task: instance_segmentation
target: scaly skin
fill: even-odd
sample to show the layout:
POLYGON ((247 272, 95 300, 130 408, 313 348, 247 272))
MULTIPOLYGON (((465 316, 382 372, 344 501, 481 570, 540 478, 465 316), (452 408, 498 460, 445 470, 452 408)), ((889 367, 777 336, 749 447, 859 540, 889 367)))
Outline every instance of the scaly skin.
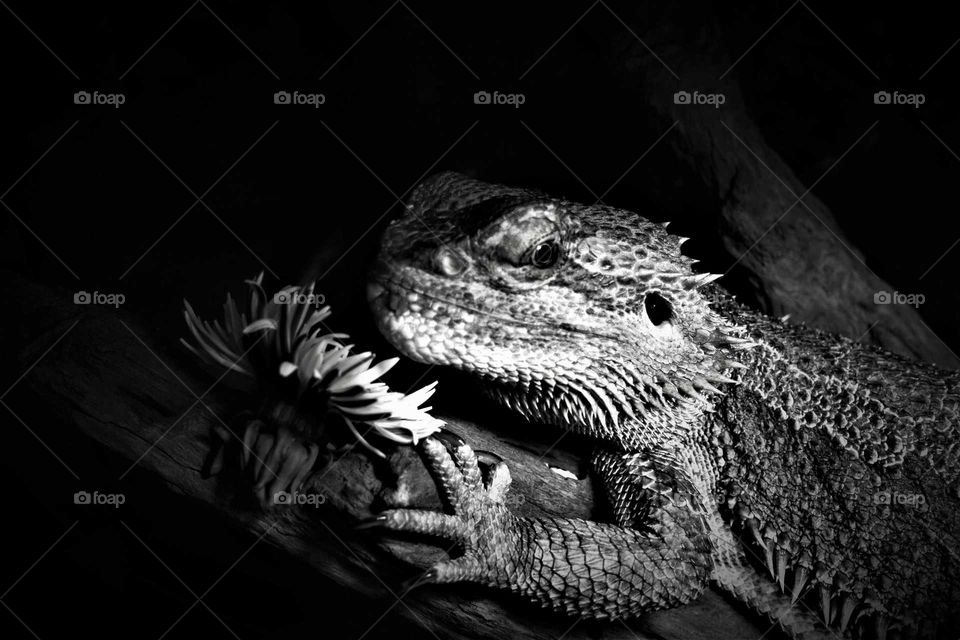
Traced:
POLYGON ((960 600, 960 482, 958 416, 960 376, 842 338, 773 320, 742 308, 711 283, 717 276, 694 273, 677 237, 633 213, 604 206, 587 206, 444 172, 416 188, 405 215, 387 227, 367 294, 381 331, 405 354, 420 361, 462 368, 485 379, 493 396, 531 421, 554 424, 597 440, 594 467, 612 510, 614 523, 519 518, 502 505, 509 475, 501 462, 485 487, 471 448, 460 442, 448 449, 431 439, 423 450, 454 513, 392 510, 381 517, 389 528, 442 535, 461 543, 466 555, 435 567, 427 579, 439 582, 469 580, 513 590, 551 608, 589 617, 616 618, 679 605, 698 597, 709 580, 778 622, 793 637, 953 637, 960 600))

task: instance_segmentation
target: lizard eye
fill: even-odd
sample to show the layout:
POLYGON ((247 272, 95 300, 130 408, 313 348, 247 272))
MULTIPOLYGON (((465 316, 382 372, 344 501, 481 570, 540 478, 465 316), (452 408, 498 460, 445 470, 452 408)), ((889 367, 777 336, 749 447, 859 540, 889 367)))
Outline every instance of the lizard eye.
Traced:
POLYGON ((466 261, 451 249, 445 246, 440 248, 434 253, 433 260, 435 269, 440 273, 447 276, 456 276, 465 271, 468 265, 466 261))
POLYGON ((537 268, 548 268, 554 265, 559 258, 560 249, 558 244, 555 240, 551 239, 539 243, 535 246, 530 254, 529 263, 537 268))
POLYGON ((669 302, 660 294, 656 292, 650 292, 645 295, 644 300, 644 306, 648 317, 654 326, 659 326, 665 322, 669 322, 673 316, 672 308, 669 302))

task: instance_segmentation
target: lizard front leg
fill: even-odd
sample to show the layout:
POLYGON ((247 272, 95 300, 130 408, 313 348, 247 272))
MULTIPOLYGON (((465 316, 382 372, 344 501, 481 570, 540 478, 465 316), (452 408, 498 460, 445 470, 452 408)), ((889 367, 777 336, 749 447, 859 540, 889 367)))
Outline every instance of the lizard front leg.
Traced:
POLYGON ((700 516, 687 501, 669 492, 655 494, 645 528, 635 529, 583 520, 554 517, 528 518, 512 514, 503 502, 510 484, 509 470, 502 461, 495 464, 485 483, 474 451, 460 439, 450 442, 450 450, 437 438, 428 438, 421 444, 424 457, 450 513, 412 509, 392 509, 381 514, 376 521, 391 530, 435 535, 459 544, 463 555, 433 566, 421 581, 439 583, 467 581, 508 589, 551 609, 594 618, 620 618, 679 605, 695 598, 703 591, 711 570, 711 558, 700 516))
POLYGON ((675 492, 693 499, 704 519, 711 541, 709 545, 713 556, 711 578, 718 586, 779 624, 790 637, 799 640, 838 640, 838 636, 824 627, 813 613, 804 606, 796 606, 795 598, 785 596, 776 583, 750 566, 741 544, 722 520, 715 506, 702 489, 698 490, 691 473, 684 471, 684 464, 667 451, 628 454, 597 451, 592 458, 593 466, 611 508, 614 521, 625 527, 645 527, 651 502, 658 493, 675 492))

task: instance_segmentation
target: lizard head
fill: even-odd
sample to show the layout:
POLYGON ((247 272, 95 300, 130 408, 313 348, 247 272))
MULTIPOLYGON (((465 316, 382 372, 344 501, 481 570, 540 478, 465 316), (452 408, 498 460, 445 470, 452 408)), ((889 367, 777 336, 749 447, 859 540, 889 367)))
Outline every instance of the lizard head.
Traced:
POLYGON ((725 374, 729 352, 748 343, 710 307, 700 288, 719 276, 693 273, 690 259, 680 254, 681 239, 634 213, 605 206, 579 205, 533 191, 483 183, 455 173, 441 173, 415 188, 405 213, 387 227, 369 280, 368 298, 380 330, 403 354, 422 362, 452 366, 479 375, 488 382, 495 397, 532 420, 557 424, 595 436, 618 435, 620 421, 630 418, 653 425, 666 423, 662 414, 694 406, 728 379, 725 374))

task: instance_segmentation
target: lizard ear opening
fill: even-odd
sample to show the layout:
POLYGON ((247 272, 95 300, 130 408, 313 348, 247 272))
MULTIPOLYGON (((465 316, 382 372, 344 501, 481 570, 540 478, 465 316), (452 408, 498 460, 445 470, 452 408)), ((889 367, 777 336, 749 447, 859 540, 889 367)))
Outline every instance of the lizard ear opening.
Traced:
POLYGON ((648 317, 654 326, 659 326, 666 322, 670 322, 673 317, 672 305, 659 293, 654 291, 646 294, 644 298, 644 307, 648 317))

